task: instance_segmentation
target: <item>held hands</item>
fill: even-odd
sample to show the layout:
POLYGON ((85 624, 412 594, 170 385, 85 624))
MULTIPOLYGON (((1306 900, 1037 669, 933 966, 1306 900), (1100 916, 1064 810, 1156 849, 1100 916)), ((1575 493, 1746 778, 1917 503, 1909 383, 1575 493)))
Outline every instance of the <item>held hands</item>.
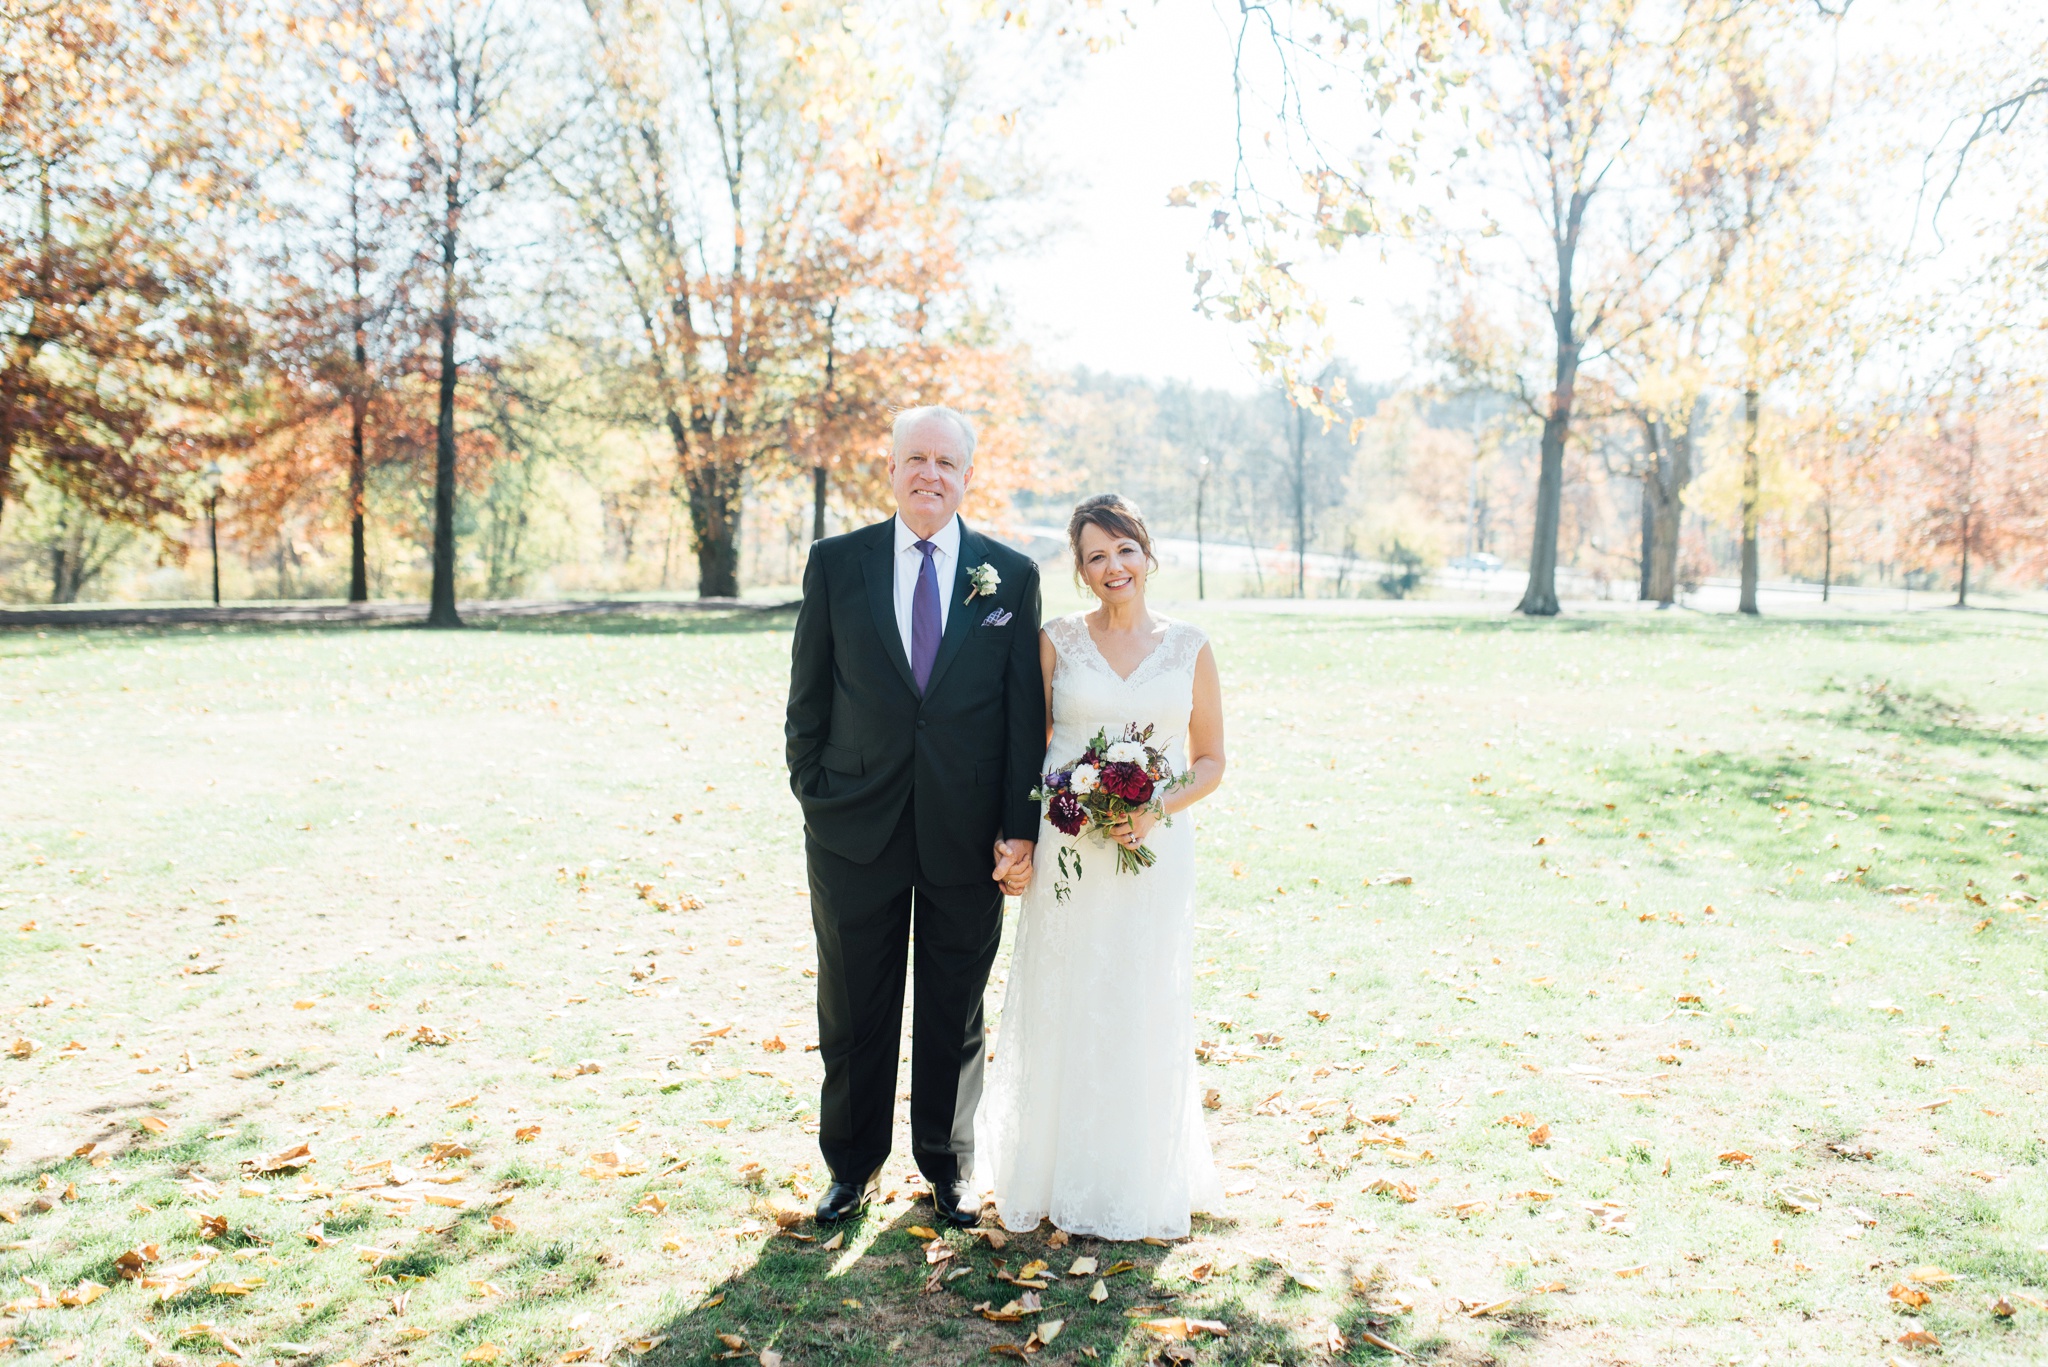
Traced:
POLYGON ((991 877, 1000 884, 1005 895, 1022 896, 1032 878, 1034 841, 1021 839, 999 839, 994 844, 995 865, 991 877))
POLYGON ((1158 823, 1159 818, 1152 810, 1146 808, 1130 812, 1116 822, 1110 829, 1111 836, 1119 844, 1134 851, 1140 847, 1149 833, 1158 823))

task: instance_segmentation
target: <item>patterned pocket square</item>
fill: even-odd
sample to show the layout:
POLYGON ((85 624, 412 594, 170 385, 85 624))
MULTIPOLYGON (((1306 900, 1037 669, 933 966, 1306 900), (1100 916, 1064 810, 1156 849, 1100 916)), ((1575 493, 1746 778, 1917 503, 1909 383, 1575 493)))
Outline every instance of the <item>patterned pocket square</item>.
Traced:
POLYGON ((1012 619, 1012 614, 1009 610, 998 608, 990 613, 983 621, 982 626, 1002 626, 1008 624, 1012 619))

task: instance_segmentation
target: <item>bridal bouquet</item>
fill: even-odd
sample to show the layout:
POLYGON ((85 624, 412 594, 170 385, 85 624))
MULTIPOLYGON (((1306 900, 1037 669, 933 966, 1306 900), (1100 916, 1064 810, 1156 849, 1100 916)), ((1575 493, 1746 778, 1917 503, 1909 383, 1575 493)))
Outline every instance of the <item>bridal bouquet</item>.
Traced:
MULTIPOLYGON (((1135 850, 1113 841, 1111 830, 1122 817, 1146 809, 1164 819, 1163 798, 1167 793, 1192 781, 1192 772, 1176 774, 1164 754, 1149 744, 1154 728, 1131 723, 1113 740, 1105 730, 1098 732, 1079 758, 1064 768, 1045 774, 1031 797, 1047 804, 1047 821, 1062 833, 1074 837, 1085 830, 1115 844, 1117 871, 1133 873, 1153 865, 1157 856, 1141 844, 1135 850)), ((1067 864, 1070 851, 1063 846, 1059 860, 1062 876, 1080 877, 1079 852, 1073 852, 1074 864, 1070 875, 1067 864)), ((1066 890, 1063 882, 1058 890, 1063 901, 1066 890)))

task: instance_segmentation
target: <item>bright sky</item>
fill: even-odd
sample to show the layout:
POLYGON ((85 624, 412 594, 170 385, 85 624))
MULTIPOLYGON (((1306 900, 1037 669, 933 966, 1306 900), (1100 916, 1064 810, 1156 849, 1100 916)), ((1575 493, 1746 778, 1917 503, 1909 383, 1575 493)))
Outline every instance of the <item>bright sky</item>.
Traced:
MULTIPOLYGON (((1235 126, 1230 79, 1238 6, 1225 0, 1158 0, 1130 6, 1138 28, 1120 47, 1083 59, 1059 106, 1039 116, 1031 135, 1050 169, 1048 214, 1060 230, 1031 253, 991 263, 985 277, 1003 292, 1021 334, 1050 368, 1078 366, 1246 391, 1260 384, 1236 327, 1194 314, 1187 256, 1204 238, 1200 211, 1165 207, 1168 189, 1197 179, 1228 182, 1234 157, 1235 126)), ((1355 243, 1336 263, 1320 262, 1304 247, 1302 269, 1321 285, 1342 355, 1368 380, 1400 380, 1415 368, 1409 321, 1440 277, 1413 254, 1384 265, 1355 243)), ((1992 67, 1978 21, 2003 10, 2005 0, 1865 0, 1844 36, 1847 48, 1924 51, 1930 22, 1992 67)), ((1959 87, 1947 93, 1956 113, 1978 105, 1983 91, 1959 87)), ((1258 110, 1247 116, 1255 139, 1274 125, 1258 110)), ((2005 77, 1985 71, 1982 89, 2004 88, 2005 77)), ((2026 4, 2048 13, 2048 0, 2026 0, 2026 4)), ((1940 120, 1917 132, 1939 133, 1940 120)))
MULTIPOLYGON (((1202 243, 1202 219, 1197 210, 1165 208, 1167 190, 1196 179, 1228 181, 1234 155, 1231 61, 1235 14, 1227 25, 1213 0, 1160 0, 1156 7, 1132 6, 1139 23, 1135 34, 1116 49, 1084 59, 1059 106, 1040 118, 1036 137, 1048 164, 1058 234, 1031 254, 994 264, 987 276, 1007 297, 1015 322, 1042 362, 1056 368, 1078 366, 1245 391, 1259 384, 1234 327, 1195 315, 1186 254, 1202 243)), ((1369 378, 1398 378, 1409 366, 1406 331, 1395 310, 1400 301, 1419 299, 1429 280, 1415 273, 1407 280, 1363 261, 1345 267, 1346 292, 1368 302, 1335 310, 1342 354, 1369 378)))

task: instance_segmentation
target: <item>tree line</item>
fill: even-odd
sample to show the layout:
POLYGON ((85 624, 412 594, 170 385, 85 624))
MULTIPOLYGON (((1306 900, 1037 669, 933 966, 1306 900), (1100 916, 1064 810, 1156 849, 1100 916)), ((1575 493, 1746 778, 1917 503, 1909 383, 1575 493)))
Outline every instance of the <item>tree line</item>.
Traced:
MULTIPOLYGON (((887 408, 943 400, 1001 419, 1026 402, 1026 377, 1006 332, 969 285, 967 263, 999 245, 1003 209, 1032 176, 1016 124, 1040 92, 984 68, 1054 71, 1087 41, 1085 4, 1075 25, 1024 26, 1005 12, 946 17, 917 6, 616 0, 518 6, 479 0, 310 0, 286 6, 158 0, 69 0, 0 12, 0 518, 40 517, 49 536, 52 597, 67 599, 126 538, 153 537, 176 554, 203 513, 241 543, 276 542, 279 568, 304 534, 347 536, 351 600, 370 596, 374 507, 397 537, 430 547, 431 621, 455 624, 459 550, 516 553, 522 463, 626 441, 656 440, 702 595, 735 596, 748 491, 801 480, 820 528, 832 500, 872 498, 887 408)), ((981 499, 1000 502, 1004 479, 1028 476, 997 420, 981 499)))
POLYGON ((1201 307, 1240 326, 1294 401, 1356 428, 1365 414, 1314 380, 1330 340, 1326 293, 1307 283, 1299 257, 1369 247, 1435 269, 1434 299, 1418 322, 1439 388, 1501 401, 1537 457, 1526 510, 1528 577, 1520 611, 1552 615, 1571 486, 1620 480, 1639 485, 1641 593, 1669 604, 1679 589, 1687 510, 1708 444, 1733 444, 1741 610, 1754 613, 1765 524, 1794 505, 1817 520, 1825 581, 1847 532, 1864 558, 1946 556, 1966 599, 1972 570, 1996 562, 2037 579, 2048 563, 2043 324, 2048 321, 2042 81, 2048 70, 2048 22, 2036 13, 1967 5, 1879 16, 1849 0, 1505 0, 1500 4, 1326 1, 1243 16, 1239 65, 1256 73, 1263 58, 1273 99, 1242 117, 1240 148, 1277 144, 1286 154, 1241 153, 1231 180, 1183 186, 1173 200, 1210 213, 1212 251, 1191 263, 1201 307))
POLYGON ((391 591, 414 546, 435 622, 455 622, 457 587, 501 597, 530 582, 574 522, 643 581, 737 595, 744 551, 773 576, 813 537, 883 504, 879 444, 891 406, 949 400, 987 419, 974 512, 1043 513, 1065 488, 1122 484, 1176 532, 1293 551, 1295 568, 1254 591, 1309 591, 1308 554, 1437 562, 1482 550, 1529 564, 1523 611, 1554 613, 1560 566, 1633 574, 1644 597, 1668 603, 1725 550, 1752 610, 1766 550, 1823 580, 1947 567, 1961 595, 1992 566, 2023 577, 2048 567, 2043 454, 2047 36, 2038 17, 1923 18, 1876 42, 1843 0, 1398 0, 1239 7, 1237 57, 1244 128, 1231 178, 1169 191, 1168 202, 1208 213, 1209 248, 1190 261, 1197 307, 1241 332, 1268 386, 1253 396, 1035 369, 971 279, 973 262, 1014 245, 1009 211, 1042 180, 1027 130, 1064 69, 1129 17, 1082 1, 1050 8, 648 0, 302 0, 70 0, 0 9, 0 531, 37 548, 50 597, 65 601, 138 545, 172 561, 222 537, 289 591, 327 542, 345 543, 348 597, 391 591), (1398 394, 1334 362, 1328 293, 1303 262, 1366 247, 1425 268, 1436 283, 1410 326, 1424 367, 1398 394), (592 494, 566 508, 562 470, 592 494))

